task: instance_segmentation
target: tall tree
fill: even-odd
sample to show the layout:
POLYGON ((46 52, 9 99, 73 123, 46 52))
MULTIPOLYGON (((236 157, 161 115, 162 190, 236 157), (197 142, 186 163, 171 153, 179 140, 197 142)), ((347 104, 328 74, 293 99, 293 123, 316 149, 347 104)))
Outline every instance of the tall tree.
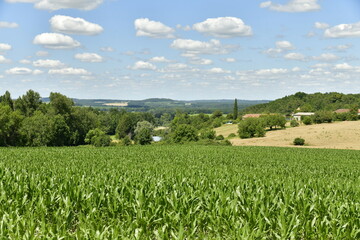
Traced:
POLYGON ((238 115, 238 108, 237 99, 235 98, 234 104, 233 115, 233 119, 237 119, 238 115))

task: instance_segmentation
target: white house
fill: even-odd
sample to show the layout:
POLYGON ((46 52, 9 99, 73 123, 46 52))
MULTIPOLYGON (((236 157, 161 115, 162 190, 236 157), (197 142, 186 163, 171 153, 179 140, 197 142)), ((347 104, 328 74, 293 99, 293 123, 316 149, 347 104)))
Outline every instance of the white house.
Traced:
POLYGON ((316 113, 310 112, 300 112, 292 114, 292 117, 294 120, 301 121, 301 117, 310 116, 314 115, 316 113))

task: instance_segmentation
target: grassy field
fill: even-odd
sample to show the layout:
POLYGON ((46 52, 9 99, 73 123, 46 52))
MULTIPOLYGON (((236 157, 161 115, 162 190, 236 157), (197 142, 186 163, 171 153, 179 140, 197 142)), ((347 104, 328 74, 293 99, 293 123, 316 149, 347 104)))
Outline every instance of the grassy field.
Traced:
MULTIPOLYGON (((353 149, 360 150, 360 121, 347 121, 343 122, 336 122, 328 124, 320 124, 307 126, 303 125, 299 127, 284 129, 286 130, 268 131, 265 138, 240 139, 238 137, 231 140, 232 144, 236 146, 268 146, 289 147, 293 147, 292 143, 295 138, 298 137, 304 138, 306 142, 306 147, 311 148, 320 148, 343 149, 353 149)), ((237 125, 225 125, 216 129, 217 135, 221 134, 226 137, 231 133, 237 133, 238 128, 237 125)))
POLYGON ((232 147, 188 146, 144 146, 101 148, 2 148, 0 164, 0 239, 205 239, 360 239, 360 151, 281 148, 257 147, 232 147))

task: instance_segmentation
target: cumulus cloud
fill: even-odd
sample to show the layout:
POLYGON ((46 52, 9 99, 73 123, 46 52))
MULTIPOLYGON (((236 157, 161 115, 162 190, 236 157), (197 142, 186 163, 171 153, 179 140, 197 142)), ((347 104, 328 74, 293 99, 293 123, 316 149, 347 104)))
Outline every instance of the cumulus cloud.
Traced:
POLYGON ((277 48, 279 49, 286 50, 290 50, 294 49, 294 46, 288 41, 278 41, 275 43, 277 48))
POLYGON ((12 62, 10 60, 6 58, 2 55, 0 55, 0 64, 5 63, 7 63, 12 62))
POLYGON ((163 56, 156 56, 152 58, 148 61, 154 62, 163 63, 171 62, 171 61, 163 56))
POLYGON ((103 1, 104 0, 6 0, 7 2, 14 3, 20 2, 25 3, 34 3, 36 8, 46 10, 51 10, 53 11, 61 9, 67 9, 71 8, 83 10, 90 10, 94 9, 100 5, 103 1))
POLYGON ((141 19, 136 19, 134 23, 136 31, 136 36, 144 36, 154 38, 172 38, 176 37, 172 34, 176 31, 170 27, 167 26, 160 22, 150 20, 147 18, 139 18, 141 19))
POLYGON ((37 70, 33 70, 28 68, 15 67, 10 69, 9 69, 4 72, 8 75, 32 75, 30 74, 37 75, 43 73, 42 71, 35 69, 37 70))
POLYGON ((290 60, 305 61, 305 59, 306 59, 304 55, 300 53, 296 53, 292 52, 294 53, 289 53, 284 56, 285 59, 290 60))
POLYGON ((86 70, 82 68, 75 68, 69 67, 71 68, 54 69, 50 69, 48 72, 49 74, 58 75, 91 75, 91 73, 86 70))
POLYGON ((335 70, 352 70, 355 68, 347 63, 342 63, 340 64, 336 64, 334 67, 335 70))
POLYGON ((83 62, 92 62, 90 63, 102 62, 104 61, 103 57, 95 53, 82 53, 80 54, 76 54, 74 57, 79 60, 83 62))
POLYGON ((239 37, 244 36, 252 36, 252 30, 250 26, 245 25, 242 19, 234 17, 220 17, 218 18, 209 18, 203 22, 197 23, 193 25, 193 29, 197 31, 206 35, 223 38, 239 37))
POLYGON ((191 58, 189 62, 192 64, 197 65, 209 65, 213 64, 213 61, 211 59, 207 59, 194 57, 195 58, 191 58))
POLYGON ((0 21, 0 28, 17 28, 19 25, 16 23, 12 22, 8 22, 0 21))
POLYGON ((129 69, 136 70, 155 70, 157 69, 155 65, 149 62, 141 61, 137 61, 139 62, 136 62, 133 66, 129 67, 129 69))
POLYGON ((319 61, 335 61, 340 59, 340 57, 334 54, 330 53, 325 53, 323 54, 322 54, 318 56, 314 56, 313 59, 319 61))
POLYGON ((24 64, 29 64, 33 63, 29 60, 27 59, 23 59, 19 61, 19 63, 24 64))
POLYGON ((5 51, 11 50, 12 48, 12 46, 8 44, 2 43, 0 43, 0 52, 5 51))
POLYGON ((360 22, 356 22, 358 23, 347 24, 343 24, 337 25, 333 27, 326 29, 324 33, 324 36, 328 38, 339 38, 356 37, 360 37, 360 22))
POLYGON ((225 74, 230 73, 230 71, 222 69, 223 68, 216 67, 211 69, 210 68, 209 73, 218 74, 225 74))
POLYGON ((274 68, 270 69, 262 69, 255 71, 255 74, 258 75, 275 75, 288 73, 288 70, 287 69, 279 68, 274 68))
POLYGON ((320 29, 325 29, 329 27, 329 24, 320 22, 316 22, 315 24, 315 28, 320 29))
POLYGON ((34 38, 33 43, 41 45, 46 48, 57 49, 68 49, 80 47, 81 45, 80 43, 69 36, 57 33, 43 33, 38 35, 34 38))
POLYGON ((104 47, 100 48, 101 51, 106 52, 113 52, 116 50, 114 48, 110 47, 104 47))
POLYGON ((222 45, 220 41, 218 40, 213 39, 208 42, 204 42, 195 40, 187 39, 175 39, 171 45, 172 48, 179 50, 183 52, 183 56, 189 57, 193 57, 200 54, 227 54, 233 50, 234 50, 234 46, 228 45, 222 45))
POLYGON ((274 11, 285 12, 303 12, 316 11, 321 9, 321 7, 317 2, 317 0, 290 0, 288 3, 284 4, 280 4, 274 3, 271 1, 262 2, 260 5, 261 8, 267 8, 274 11))
POLYGON ((53 31, 67 34, 90 35, 95 35, 100 34, 103 30, 103 29, 100 25, 93 23, 87 21, 81 18, 75 18, 67 16, 59 15, 54 15, 49 21, 51 25, 51 27, 53 31))
POLYGON ((33 66, 37 67, 48 68, 57 68, 64 67, 65 64, 58 60, 42 59, 38 60, 33 62, 33 66))
POLYGON ((36 51, 36 56, 41 57, 45 57, 49 55, 50 54, 46 51, 38 51, 37 53, 36 51))
POLYGON ((225 61, 223 62, 233 63, 237 61, 235 58, 226 58, 221 60, 225 61))

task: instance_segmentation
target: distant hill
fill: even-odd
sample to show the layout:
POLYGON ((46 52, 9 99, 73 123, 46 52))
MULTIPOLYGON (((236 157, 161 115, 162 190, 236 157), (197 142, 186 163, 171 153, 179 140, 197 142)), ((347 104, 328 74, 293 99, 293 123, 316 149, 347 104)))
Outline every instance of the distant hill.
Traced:
POLYGON ((266 103, 250 106, 242 110, 241 113, 273 113, 290 114, 298 109, 299 111, 312 112, 322 110, 327 110, 332 111, 337 109, 344 108, 360 107, 360 94, 344 94, 335 92, 325 93, 320 93, 308 94, 301 92, 296 93, 296 94, 288 96, 266 103))
MULTIPOLYGON (((160 112, 166 112, 179 110, 190 113, 211 113, 216 110, 219 110, 225 113, 229 113, 233 111, 234 99, 205 100, 176 100, 165 98, 151 98, 143 100, 125 100, 103 99, 79 99, 73 98, 74 103, 78 106, 92 107, 103 110, 107 110, 113 108, 117 108, 124 109, 128 111, 140 111, 147 112, 145 111, 160 112)), ((238 100, 238 106, 240 110, 253 105, 270 102, 267 100, 238 100)), ((43 98, 42 101, 45 102, 49 102, 49 98, 43 98)))

